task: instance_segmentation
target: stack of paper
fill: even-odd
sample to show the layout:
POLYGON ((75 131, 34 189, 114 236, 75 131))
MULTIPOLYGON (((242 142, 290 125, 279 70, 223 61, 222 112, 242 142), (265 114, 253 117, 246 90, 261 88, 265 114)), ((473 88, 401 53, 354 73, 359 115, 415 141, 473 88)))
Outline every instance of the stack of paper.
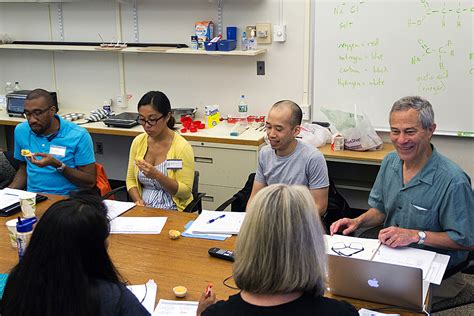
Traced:
POLYGON ((27 191, 20 190, 14 189, 6 188, 1 190, 0 191, 0 209, 4 209, 16 203, 19 203, 19 197, 22 193, 27 191))
POLYGON ((135 206, 135 203, 131 202, 124 202, 107 199, 103 201, 108 211, 108 216, 110 220, 112 220, 135 206))
POLYGON ((110 221, 111 233, 122 234, 160 234, 166 222, 167 217, 118 217, 110 221))
POLYGON ((235 235, 239 233, 242 224, 246 214, 245 212, 226 212, 206 211, 204 210, 199 216, 192 224, 189 228, 188 231, 193 234, 226 234, 235 235))
POLYGON ((131 285, 127 287, 137 298, 150 314, 154 313, 153 312, 156 301, 157 286, 154 280, 150 279, 146 284, 140 285, 131 285))

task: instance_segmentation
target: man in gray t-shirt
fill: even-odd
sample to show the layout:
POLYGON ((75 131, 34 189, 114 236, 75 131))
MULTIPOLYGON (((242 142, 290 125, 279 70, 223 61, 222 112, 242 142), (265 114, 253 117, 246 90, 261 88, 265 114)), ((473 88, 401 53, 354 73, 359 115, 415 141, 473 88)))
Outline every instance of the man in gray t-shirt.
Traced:
POLYGON ((310 145, 297 140, 296 137, 300 131, 300 126, 302 118, 302 112, 299 106, 294 102, 287 100, 283 100, 274 104, 270 110, 266 124, 266 128, 268 139, 270 146, 263 147, 259 154, 258 167, 249 202, 256 193, 264 187, 268 185, 279 183, 294 185, 303 185, 308 187, 314 199, 315 203, 320 215, 323 215, 326 211, 328 200, 328 191, 329 183, 327 167, 325 160, 320 151, 310 145))

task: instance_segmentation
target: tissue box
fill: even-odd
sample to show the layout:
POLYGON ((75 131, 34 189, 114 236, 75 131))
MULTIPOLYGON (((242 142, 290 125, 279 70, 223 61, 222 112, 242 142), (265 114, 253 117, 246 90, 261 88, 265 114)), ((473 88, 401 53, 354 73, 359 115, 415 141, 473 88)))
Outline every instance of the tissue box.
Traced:
POLYGON ((209 129, 214 127, 218 125, 220 121, 220 118, 218 106, 206 106, 205 108, 205 112, 207 127, 209 129))
POLYGON ((222 40, 220 41, 219 41, 217 46, 218 46, 217 50, 222 51, 231 51, 236 49, 236 40, 222 40))

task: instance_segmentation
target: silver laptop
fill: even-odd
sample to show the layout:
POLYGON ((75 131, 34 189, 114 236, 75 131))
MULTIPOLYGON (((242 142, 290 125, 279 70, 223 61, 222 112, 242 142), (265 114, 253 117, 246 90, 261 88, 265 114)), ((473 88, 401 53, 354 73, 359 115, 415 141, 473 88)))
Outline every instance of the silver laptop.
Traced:
POLYGON ((422 311, 426 293, 423 289, 422 269, 372 261, 358 259, 334 255, 329 255, 329 269, 328 280, 329 290, 332 294, 349 297, 417 310, 422 311))

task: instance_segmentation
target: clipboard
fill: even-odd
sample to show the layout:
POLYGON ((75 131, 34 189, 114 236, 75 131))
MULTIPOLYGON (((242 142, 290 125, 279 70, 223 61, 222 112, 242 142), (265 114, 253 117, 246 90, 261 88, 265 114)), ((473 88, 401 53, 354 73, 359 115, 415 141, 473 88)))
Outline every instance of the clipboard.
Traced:
MULTIPOLYGON (((12 204, 2 209, 0 209, 0 217, 8 217, 13 215, 21 211, 20 203, 19 202, 12 204)), ((36 196, 36 204, 38 204, 40 202, 48 199, 48 197, 44 195, 38 194, 36 196)))

